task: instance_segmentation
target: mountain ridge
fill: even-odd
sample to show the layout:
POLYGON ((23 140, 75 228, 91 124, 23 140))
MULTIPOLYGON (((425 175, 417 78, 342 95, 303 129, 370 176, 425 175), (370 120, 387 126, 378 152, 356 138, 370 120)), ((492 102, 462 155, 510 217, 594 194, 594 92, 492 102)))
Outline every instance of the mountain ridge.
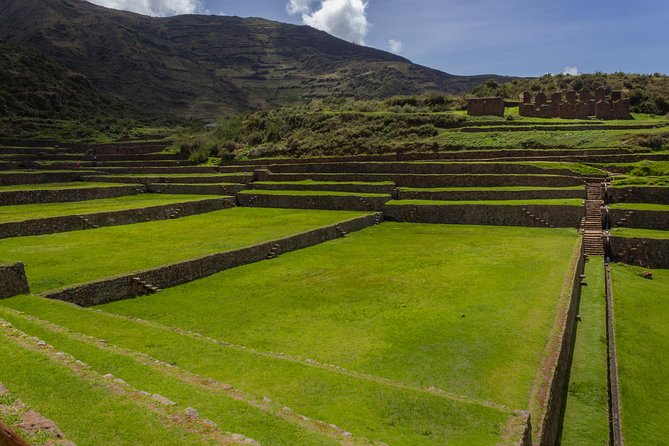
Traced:
POLYGON ((508 79, 492 75, 457 76, 411 63, 408 59, 380 50, 350 43, 310 27, 280 23, 264 19, 223 16, 188 15, 159 18, 105 8, 82 0, 0 0, 0 40, 38 50, 73 71, 85 75, 98 88, 142 108, 164 111, 185 116, 214 117, 332 96, 351 97, 364 99, 431 92, 446 93, 462 93, 490 78, 508 79))

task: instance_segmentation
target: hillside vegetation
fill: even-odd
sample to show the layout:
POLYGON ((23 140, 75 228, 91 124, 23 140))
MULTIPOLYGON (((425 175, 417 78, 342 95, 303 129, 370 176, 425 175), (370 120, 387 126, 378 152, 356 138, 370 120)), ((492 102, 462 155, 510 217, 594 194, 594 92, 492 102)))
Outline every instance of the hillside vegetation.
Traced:
POLYGON ((505 83, 491 79, 473 89, 473 95, 478 97, 499 96, 509 99, 517 99, 520 94, 525 91, 534 92, 545 91, 543 92, 578 90, 585 88, 594 89, 602 86, 609 92, 615 90, 624 90, 630 99, 633 112, 660 115, 669 114, 669 76, 658 73, 649 75, 645 74, 630 74, 617 72, 612 74, 597 73, 591 74, 582 74, 577 76, 560 74, 556 75, 548 74, 538 78, 522 79, 518 78, 505 83))

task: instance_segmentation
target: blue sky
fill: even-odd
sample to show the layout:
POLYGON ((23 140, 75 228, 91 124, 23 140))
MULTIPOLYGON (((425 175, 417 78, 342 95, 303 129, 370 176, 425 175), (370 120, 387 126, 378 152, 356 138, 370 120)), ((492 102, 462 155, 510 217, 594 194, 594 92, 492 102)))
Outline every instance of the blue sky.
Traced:
POLYGON ((198 12, 265 18, 295 24, 307 23, 343 38, 385 50, 392 50, 417 63, 455 74, 478 74, 489 73, 528 76, 562 72, 567 68, 581 73, 598 71, 613 72, 669 73, 669 0, 560 0, 556 1, 530 0, 266 0, 91 0, 97 4, 156 15, 198 12), (290 2, 293 14, 287 11, 290 2))

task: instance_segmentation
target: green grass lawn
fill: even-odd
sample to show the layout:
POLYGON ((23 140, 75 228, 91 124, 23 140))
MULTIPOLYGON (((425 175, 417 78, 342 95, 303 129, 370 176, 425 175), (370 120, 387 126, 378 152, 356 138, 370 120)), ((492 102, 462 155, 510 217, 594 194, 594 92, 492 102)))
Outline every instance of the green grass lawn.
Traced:
POLYGON ((386 203, 388 205, 438 205, 442 206, 457 205, 495 205, 518 206, 541 205, 556 205, 583 206, 583 199, 538 199, 516 200, 491 200, 469 201, 454 201, 432 200, 410 200, 392 200, 386 203))
POLYGON ((237 268, 199 281, 166 290, 157 295, 104 305, 103 310, 159 321, 265 351, 277 351, 329 363, 421 387, 436 386, 449 392, 519 408, 526 407, 532 382, 555 316, 555 307, 578 236, 575 230, 423 225, 385 223, 342 239, 282 256, 274 260, 237 268))
POLYGON ((611 232, 613 236, 621 237, 634 238, 666 239, 669 239, 669 230, 665 231, 659 230, 644 229, 626 228, 614 228, 611 232))
MULTIPOLYGON (((657 211, 669 211, 669 205, 656 204, 652 203, 616 203, 609 205, 609 208, 614 209, 640 210, 657 211)), ((669 187, 667 190, 667 194, 669 194, 669 187)))
POLYGON ((612 277, 614 304, 616 337, 621 395, 622 429, 625 444, 632 446, 639 445, 662 444, 669 436, 669 424, 666 417, 669 412, 669 382, 666 377, 669 366, 669 276, 669 270, 653 270, 653 280, 648 280, 639 276, 645 269, 616 263, 612 268, 612 277))
MULTIPOLYGON (((24 349, 11 338, 0 333, 0 355, 8 360, 0 361, 0 380, 11 392, 13 398, 21 399, 29 408, 54 421, 69 439, 80 445, 128 445, 149 444, 180 445, 203 444, 193 435, 188 433, 176 426, 164 426, 156 416, 124 395, 118 395, 98 384, 89 382, 76 375, 66 367, 57 363, 41 353, 24 349)), ((10 402, 0 396, 0 402, 10 402)))
POLYGON ((281 196, 285 195, 294 196, 341 196, 364 197, 385 197, 389 198, 392 196, 388 194, 362 193, 352 192, 328 191, 295 190, 276 190, 254 189, 240 191, 239 194, 252 195, 276 195, 281 196))
POLYGON ((26 220, 71 215, 77 215, 125 210, 164 205, 215 198, 217 196, 197 195, 144 194, 75 202, 55 203, 48 203, 2 206, 0 208, 0 223, 15 222, 26 220))
MULTIPOLYGON (((206 385, 208 377, 230 385, 259 402, 268 397, 279 406, 282 413, 295 414, 337 425, 358 437, 394 444, 421 445, 488 445, 497 443, 511 414, 509 409, 492 407, 477 402, 364 376, 356 376, 343 370, 323 367, 274 354, 265 354, 248 349, 236 348, 177 331, 172 328, 77 307, 63 302, 28 296, 20 296, 0 301, 0 306, 7 306, 55 323, 70 331, 70 336, 81 333, 134 352, 150 355, 146 360, 153 364, 153 357, 196 375, 193 383, 205 383, 205 389, 195 392, 182 384, 172 387, 173 381, 164 380, 158 373, 146 371, 119 359, 112 359, 96 352, 85 351, 71 341, 59 340, 59 348, 76 353, 101 370, 108 370, 130 383, 145 386, 150 390, 159 389, 179 401, 197 403, 206 415, 224 408, 227 403, 220 400, 218 393, 206 385)), ((227 410, 216 414, 217 419, 225 420, 223 425, 243 424, 257 432, 265 432, 266 444, 321 444, 317 441, 292 441, 296 435, 286 435, 286 430, 274 430, 275 437, 270 436, 275 424, 249 417, 248 410, 231 409, 229 404, 227 410)), ((31 333, 47 336, 44 332, 31 329, 31 333)), ((55 342, 52 334, 48 340, 55 342)))
POLYGON ((267 241, 347 220, 365 214, 361 212, 295 210, 245 208, 234 208, 221 211, 170 220, 100 228, 91 230, 0 240, 0 262, 24 261, 32 292, 41 292, 69 285, 157 266, 267 241))
POLYGON ((28 184, 4 186, 0 186, 0 192, 9 191, 22 191, 26 190, 30 191, 35 190, 55 190, 78 189, 85 189, 103 187, 126 187, 131 184, 125 184, 121 185, 117 183, 87 182, 70 182, 66 183, 52 183, 32 184, 28 184))
POLYGON ((608 412, 606 320, 606 307, 604 281, 604 262, 602 257, 591 256, 585 270, 587 286, 582 288, 581 300, 579 308, 581 319, 578 323, 575 346, 570 374, 568 394, 561 442, 562 446, 607 446, 609 438, 608 412))

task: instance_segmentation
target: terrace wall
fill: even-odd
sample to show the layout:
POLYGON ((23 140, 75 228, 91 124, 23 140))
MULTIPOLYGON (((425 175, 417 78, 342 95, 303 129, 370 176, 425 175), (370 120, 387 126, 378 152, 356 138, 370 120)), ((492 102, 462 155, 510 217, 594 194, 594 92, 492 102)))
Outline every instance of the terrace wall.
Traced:
POLYGON ((268 184, 250 183, 250 189, 269 190, 299 190, 322 191, 331 191, 384 194, 395 194, 395 184, 382 185, 378 184, 345 184, 341 183, 329 184, 286 184, 278 183, 268 184))
POLYGON ((388 205, 384 207, 384 215, 389 221, 448 224, 491 225, 498 226, 557 227, 571 227, 578 228, 584 215, 584 208, 580 206, 546 205, 526 205, 524 206, 471 204, 473 205, 388 205))
POLYGON ((88 172, 84 171, 76 172, 47 172, 49 171, 35 173, 34 171, 25 171, 27 172, 13 173, 4 173, 0 174, 0 185, 10 185, 33 184, 49 183, 54 182, 75 182, 81 180, 82 176, 88 174, 93 174, 96 172, 88 172))
POLYGON ((545 169, 535 166, 522 164, 502 163, 480 163, 416 162, 351 162, 329 163, 279 164, 267 166, 272 173, 381 173, 432 174, 559 174, 572 174, 568 169, 545 169))
POLYGON ((539 445, 544 446, 551 446, 559 444, 564 409, 566 402, 570 367, 574 349, 577 326, 576 319, 580 303, 581 291, 581 276, 584 272, 585 260, 583 240, 581 241, 580 254, 573 270, 573 277, 571 281, 571 289, 568 304, 557 323, 559 330, 554 340, 556 349, 552 351, 552 346, 547 347, 551 362, 550 369, 543 371, 551 373, 545 376, 549 379, 546 385, 537 397, 543 404, 542 411, 543 419, 539 420, 539 445))
POLYGON ((83 188, 77 189, 45 190, 0 191, 0 205, 14 205, 61 202, 72 202, 111 198, 140 194, 146 192, 143 186, 130 185, 126 186, 121 185, 117 187, 83 188))
POLYGON ((581 189, 555 190, 508 190, 452 191, 422 191, 418 190, 410 191, 398 190, 398 199, 403 200, 409 199, 428 200, 465 201, 490 200, 518 200, 541 199, 567 199, 572 198, 585 199, 585 188, 581 189))
POLYGON ((494 187, 517 186, 552 187, 564 187, 584 185, 584 183, 580 178, 568 176, 548 175, 471 175, 465 174, 461 175, 447 174, 366 174, 362 173, 344 174, 331 173, 315 174, 292 174, 286 173, 274 174, 266 170, 255 170, 255 181, 272 181, 276 182, 312 180, 317 181, 362 182, 372 182, 389 181, 393 182, 399 187, 420 187, 424 188, 447 187, 494 187))
POLYGON ((225 198, 218 198, 133 209, 78 215, 72 215, 28 220, 17 222, 4 223, 0 224, 0 239, 5 238, 84 230, 104 226, 122 225, 175 218, 211 212, 236 206, 234 198, 227 197, 225 198))
MULTIPOLYGON (((609 209, 608 213, 609 223, 610 227, 624 227, 646 229, 666 230, 669 229, 669 211, 639 210, 609 209)), ((666 192, 669 193, 669 188, 666 192)))
POLYGON ((67 301, 82 306, 91 306, 134 297, 148 293, 146 289, 134 279, 136 278, 162 289, 175 286, 206 277, 231 268, 267 259, 270 254, 275 255, 309 247, 343 236, 342 231, 348 233, 361 230, 380 222, 381 214, 372 214, 329 226, 248 247, 198 258, 161 267, 140 271, 130 274, 74 286, 51 292, 45 293, 43 297, 67 301))
POLYGON ((607 255, 612 259, 617 262, 641 266, 653 269, 657 268, 661 269, 665 269, 669 268, 669 239, 625 238, 627 237, 609 237, 607 244, 607 255))
POLYGON ((180 184, 158 183, 152 183, 147 185, 148 191, 153 193, 174 194, 216 195, 234 195, 241 191, 246 189, 246 186, 242 184, 231 184, 227 185, 219 184, 180 184))
POLYGON ((18 263, 9 265, 5 264, 0 264, 0 299, 6 298, 21 294, 26 294, 30 293, 30 290, 23 263, 18 263))
POLYGON ((618 187, 607 189, 607 198, 609 203, 644 203, 665 204, 669 204, 669 187, 653 187, 630 186, 626 187, 618 187))
POLYGON ((250 182, 254 179, 250 174, 230 175, 223 176, 217 175, 196 175, 184 177, 159 176, 143 177, 130 175, 126 177, 118 177, 111 175, 97 175, 93 174, 84 178, 87 181, 92 181, 112 183, 138 183, 142 184, 161 183, 194 184, 236 183, 246 184, 250 182))
POLYGON ((330 195, 315 196, 311 195, 284 195, 252 194, 242 193, 237 195, 238 204, 241 206, 256 207, 279 208, 308 209, 340 210, 377 211, 382 210, 385 204, 392 196, 378 197, 342 196, 330 195))

